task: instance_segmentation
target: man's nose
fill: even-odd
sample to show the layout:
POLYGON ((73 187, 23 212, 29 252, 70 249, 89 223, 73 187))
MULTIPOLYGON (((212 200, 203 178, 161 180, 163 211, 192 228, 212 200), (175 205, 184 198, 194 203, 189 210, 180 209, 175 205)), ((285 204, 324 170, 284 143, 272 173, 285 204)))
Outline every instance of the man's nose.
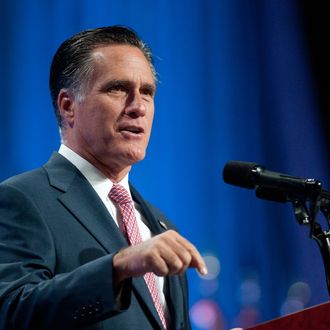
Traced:
POLYGON ((131 117, 135 118, 143 116, 146 114, 146 105, 144 99, 143 101, 143 97, 139 91, 135 91, 137 92, 132 93, 128 100, 125 113, 131 117))

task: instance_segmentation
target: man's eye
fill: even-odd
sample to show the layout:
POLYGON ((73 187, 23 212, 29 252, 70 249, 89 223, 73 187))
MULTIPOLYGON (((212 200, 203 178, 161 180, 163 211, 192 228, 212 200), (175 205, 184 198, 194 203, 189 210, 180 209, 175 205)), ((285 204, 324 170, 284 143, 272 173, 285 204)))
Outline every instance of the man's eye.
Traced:
POLYGON ((148 96, 153 97, 154 93, 154 91, 152 89, 146 88, 141 90, 141 94, 148 96))
POLYGON ((112 85, 114 86, 110 86, 108 89, 108 92, 126 92, 126 90, 125 86, 121 85, 112 85))

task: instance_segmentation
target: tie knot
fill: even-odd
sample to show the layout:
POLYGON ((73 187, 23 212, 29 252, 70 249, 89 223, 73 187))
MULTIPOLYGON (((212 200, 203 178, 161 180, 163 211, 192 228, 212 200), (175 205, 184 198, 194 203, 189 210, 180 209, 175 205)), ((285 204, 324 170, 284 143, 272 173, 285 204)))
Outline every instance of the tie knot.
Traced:
POLYGON ((129 193, 128 192, 122 185, 118 184, 114 184, 109 194, 110 199, 112 200, 119 205, 130 203, 132 202, 132 200, 129 193))

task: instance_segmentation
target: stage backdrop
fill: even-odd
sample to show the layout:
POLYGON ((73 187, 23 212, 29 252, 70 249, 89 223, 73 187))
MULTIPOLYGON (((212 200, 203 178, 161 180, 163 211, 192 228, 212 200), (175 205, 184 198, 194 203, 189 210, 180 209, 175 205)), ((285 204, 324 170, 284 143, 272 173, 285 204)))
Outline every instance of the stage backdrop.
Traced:
POLYGON ((329 165, 317 91, 310 60, 300 1, 157 0, 126 1, 94 0, 19 1, 0 0, 0 101, 0 131, 1 145, 0 180, 41 165, 60 144, 48 90, 48 71, 53 54, 64 39, 83 29, 115 24, 128 25, 136 30, 152 47, 159 76, 154 127, 147 158, 134 168, 130 178, 144 196, 159 207, 176 223, 182 234, 191 240, 204 255, 210 268, 210 274, 202 280, 192 269, 188 273, 190 284, 190 311, 194 329, 218 329, 255 324, 329 299, 326 286, 322 261, 316 244, 308 236, 308 229, 296 224, 290 204, 278 204, 256 199, 253 192, 224 184, 220 175, 224 164, 231 159, 257 162, 272 170, 304 177, 317 177, 329 188, 329 165))

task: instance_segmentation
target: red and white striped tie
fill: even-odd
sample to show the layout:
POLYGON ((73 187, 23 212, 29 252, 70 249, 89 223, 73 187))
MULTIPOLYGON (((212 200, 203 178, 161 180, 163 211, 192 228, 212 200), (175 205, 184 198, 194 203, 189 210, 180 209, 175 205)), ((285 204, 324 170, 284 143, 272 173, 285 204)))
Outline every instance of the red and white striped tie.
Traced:
MULTIPOLYGON (((129 194, 125 188, 119 184, 114 184, 109 194, 110 199, 114 201, 118 206, 122 217, 123 227, 124 234, 125 234, 128 241, 131 245, 135 245, 141 243, 142 239, 140 233, 135 215, 135 211, 134 207, 133 202, 129 194)), ((150 272, 144 275, 144 279, 148 287, 156 309, 158 313, 162 323, 164 329, 167 330, 164 309, 161 303, 159 293, 157 288, 155 275, 150 272)))

